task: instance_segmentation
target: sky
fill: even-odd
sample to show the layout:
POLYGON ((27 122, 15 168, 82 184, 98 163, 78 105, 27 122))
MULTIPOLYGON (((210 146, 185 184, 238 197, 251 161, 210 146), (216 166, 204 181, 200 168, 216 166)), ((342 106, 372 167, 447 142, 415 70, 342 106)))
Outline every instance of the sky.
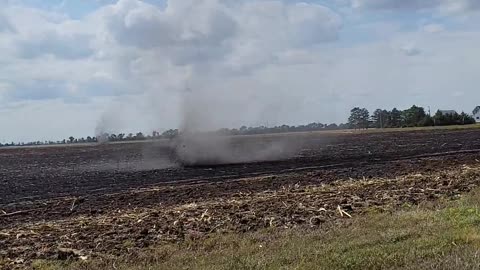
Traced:
POLYGON ((477 48, 480 43, 480 1, 476 0, 155 0, 0 0, 0 142, 44 140, 92 136, 100 132, 147 132, 176 128, 191 122, 206 128, 237 127, 244 125, 267 125, 345 122, 351 108, 358 106, 373 110, 377 108, 407 108, 414 104, 432 109, 453 109, 470 113, 480 102, 480 75, 480 53, 477 48))

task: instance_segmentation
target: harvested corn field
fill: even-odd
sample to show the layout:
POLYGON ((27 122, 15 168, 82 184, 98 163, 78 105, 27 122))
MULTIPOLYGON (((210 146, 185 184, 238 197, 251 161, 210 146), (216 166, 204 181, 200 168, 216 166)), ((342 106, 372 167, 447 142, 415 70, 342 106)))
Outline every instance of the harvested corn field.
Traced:
POLYGON ((86 260, 97 257, 113 257, 168 243, 203 238, 215 233, 242 233, 268 228, 322 227, 323 223, 352 218, 368 211, 391 211, 406 205, 413 205, 442 198, 454 199, 480 185, 480 132, 473 129, 395 132, 301 133, 261 136, 238 136, 231 142, 243 149, 251 149, 281 141, 295 146, 295 154, 278 159, 258 160, 250 162, 182 167, 169 160, 169 142, 165 141, 60 147, 1 149, 0 158, 0 260, 7 268, 24 267, 36 259, 63 260, 67 259, 86 260))

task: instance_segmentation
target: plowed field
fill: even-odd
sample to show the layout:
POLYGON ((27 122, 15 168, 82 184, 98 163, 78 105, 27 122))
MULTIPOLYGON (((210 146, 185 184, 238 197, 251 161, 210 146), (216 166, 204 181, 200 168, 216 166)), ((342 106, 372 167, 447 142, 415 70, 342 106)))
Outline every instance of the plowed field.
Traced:
POLYGON ((238 148, 251 149, 278 141, 293 145, 299 150, 291 156, 245 163, 181 167, 171 163, 168 156, 170 150, 166 141, 56 147, 20 148, 0 149, 0 262, 4 260, 4 267, 23 267, 34 259, 86 259, 97 256, 115 256, 168 242, 205 237, 212 233, 240 233, 268 227, 291 228, 298 226, 321 227, 323 223, 353 217, 371 209, 385 211, 440 198, 454 198, 480 185, 480 131, 473 129, 395 132, 301 133, 257 136, 240 136, 233 139, 238 148))

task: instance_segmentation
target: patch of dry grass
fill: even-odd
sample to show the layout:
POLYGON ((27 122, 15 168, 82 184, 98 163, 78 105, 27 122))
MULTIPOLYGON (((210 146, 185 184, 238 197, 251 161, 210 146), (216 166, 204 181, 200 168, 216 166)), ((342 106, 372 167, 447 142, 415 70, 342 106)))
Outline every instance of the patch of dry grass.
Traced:
POLYGON ((179 244, 164 245, 144 251, 140 254, 129 254, 119 258, 99 258, 85 262, 54 262, 36 261, 33 265, 34 269, 48 270, 65 269, 81 269, 85 270, 110 269, 283 269, 478 269, 480 265, 479 249, 480 245, 480 192, 474 192, 459 201, 433 204, 408 209, 392 213, 374 213, 352 219, 346 222, 333 223, 316 230, 302 229, 268 230, 247 234, 214 235, 206 239, 189 241, 179 244))

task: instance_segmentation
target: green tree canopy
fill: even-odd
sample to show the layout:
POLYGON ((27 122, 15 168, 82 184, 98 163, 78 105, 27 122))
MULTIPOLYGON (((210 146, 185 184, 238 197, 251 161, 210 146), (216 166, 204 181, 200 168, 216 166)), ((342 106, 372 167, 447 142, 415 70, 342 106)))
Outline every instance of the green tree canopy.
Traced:
POLYGON ((354 128, 365 128, 365 129, 369 127, 369 117, 370 115, 367 109, 363 108, 356 107, 351 110, 351 114, 348 120, 349 125, 354 128))

